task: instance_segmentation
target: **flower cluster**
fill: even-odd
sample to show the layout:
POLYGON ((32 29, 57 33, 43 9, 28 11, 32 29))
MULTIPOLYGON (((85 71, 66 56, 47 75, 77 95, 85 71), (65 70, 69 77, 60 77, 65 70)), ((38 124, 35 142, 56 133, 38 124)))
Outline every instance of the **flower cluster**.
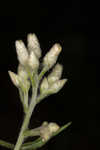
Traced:
MULTIPOLYGON (((39 66, 40 66, 39 59, 41 57, 42 53, 39 42, 35 34, 28 34, 27 39, 27 48, 25 45, 22 40, 17 40, 15 43, 16 48, 17 56, 19 63, 18 67, 17 74, 11 71, 8 71, 11 79, 13 83, 17 88, 21 89, 23 93, 27 93, 29 90, 32 83, 32 79, 34 74, 37 74, 38 78, 41 82, 40 87, 39 86, 40 94, 36 97, 43 97, 42 99, 47 96, 51 94, 57 93, 64 85, 66 83, 67 79, 60 79, 62 74, 63 66, 58 63, 56 64, 57 59, 60 53, 62 48, 61 48, 60 44, 57 43, 53 45, 53 46, 45 56, 44 56, 42 64, 42 70, 40 74, 38 74, 39 66), (54 66, 53 70, 52 71, 48 76, 43 78, 43 76, 47 71, 53 67, 54 66)), ((27 102, 22 102, 25 103, 27 102)))
POLYGON ((24 115, 24 119, 22 125, 16 144, 11 144, 2 140, 0 140, 0 145, 11 149, 18 150, 25 150, 36 149, 41 147, 45 144, 53 137, 58 134, 65 129, 72 123, 70 122, 65 125, 61 127, 55 123, 53 122, 49 123, 45 121, 46 122, 43 122, 41 126, 38 127, 33 129, 29 129, 30 118, 31 118, 33 112, 36 105, 42 100, 46 97, 52 94, 54 94, 60 91, 64 85, 66 83, 67 79, 61 79, 63 68, 62 64, 56 63, 57 59, 62 49, 62 48, 59 43, 54 44, 44 57, 42 62, 41 64, 39 59, 42 55, 42 53, 39 42, 35 34, 28 34, 27 39, 27 48, 25 45, 22 40, 18 40, 15 42, 17 57, 19 62, 17 70, 17 73, 11 72, 13 71, 8 71, 10 77, 14 85, 18 88, 21 102, 23 107, 24 115), (36 136, 40 136, 36 138, 36 140, 28 142, 23 142, 29 137, 33 137, 36 136), (46 76, 45 73, 50 70, 51 71, 49 75, 46 76))
POLYGON ((56 63, 56 62, 59 55, 62 49, 60 45, 60 44, 57 43, 53 45, 53 46, 46 55, 45 55, 41 64, 39 60, 42 54, 42 53, 39 42, 35 34, 28 34, 27 39, 27 48, 25 45, 22 40, 18 40, 15 42, 17 57, 19 62, 18 66, 17 73, 11 72, 13 71, 8 71, 11 79, 14 85, 18 88, 20 96, 21 101, 23 106, 24 114, 25 112, 26 117, 23 124, 24 127, 22 129, 20 135, 19 133, 19 138, 17 142, 14 150, 19 150, 24 140, 25 136, 25 130, 28 138, 29 135, 35 136, 39 135, 42 139, 42 142, 45 142, 49 140, 53 133, 55 133, 60 127, 55 123, 45 123, 41 126, 38 128, 31 130, 27 130, 29 122, 29 120, 31 116, 35 106, 37 104, 43 99, 48 96, 56 93, 63 87, 67 80, 68 79, 61 79, 63 68, 62 64, 56 63), (53 66, 55 66, 54 67, 51 72, 46 78, 45 74, 46 72, 50 70, 53 66), (29 92, 30 88, 32 92, 31 99, 29 96, 29 92), (42 66, 41 70, 40 71, 40 66, 42 66))

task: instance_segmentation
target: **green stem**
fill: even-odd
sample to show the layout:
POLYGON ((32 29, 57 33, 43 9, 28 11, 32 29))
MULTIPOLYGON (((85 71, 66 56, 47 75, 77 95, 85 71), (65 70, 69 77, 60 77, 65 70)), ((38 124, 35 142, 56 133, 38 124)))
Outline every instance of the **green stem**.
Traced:
POLYGON ((31 150, 35 149, 34 150, 40 147, 41 147, 41 144, 42 146, 44 142, 42 142, 41 138, 38 138, 38 139, 32 142, 30 142, 23 144, 22 148, 20 149, 23 150, 30 150, 33 149, 31 150))
POLYGON ((25 131, 24 135, 27 139, 27 137, 40 136, 40 130, 36 128, 37 129, 32 129, 28 131, 25 131))
POLYGON ((47 71, 47 67, 44 67, 42 71, 40 72, 39 77, 39 82, 41 80, 44 75, 47 71))
MULTIPOLYGON (((19 93, 21 102, 22 102, 23 108, 25 115, 27 113, 28 105, 25 104, 27 103, 25 103, 27 99, 27 95, 23 94, 22 89, 19 89, 19 93)), ((24 93, 25 93, 25 92, 24 91, 24 93)))
POLYGON ((27 113, 28 105, 28 91, 26 92, 24 92, 24 103, 26 110, 27 113))
POLYGON ((37 98, 36 102, 37 100, 37 104, 41 102, 46 96, 49 96, 46 94, 40 94, 37 98))
POLYGON ((14 149, 14 144, 11 144, 2 140, 0 140, 0 145, 9 149, 14 149))
POLYGON ((30 105, 28 110, 26 114, 22 125, 21 130, 19 134, 19 136, 16 144, 14 150, 20 150, 20 149, 25 137, 24 138, 24 133, 25 131, 28 127, 31 116, 34 109, 36 105, 36 99, 37 95, 38 83, 36 83, 36 85, 34 87, 34 94, 32 94, 32 97, 30 105))

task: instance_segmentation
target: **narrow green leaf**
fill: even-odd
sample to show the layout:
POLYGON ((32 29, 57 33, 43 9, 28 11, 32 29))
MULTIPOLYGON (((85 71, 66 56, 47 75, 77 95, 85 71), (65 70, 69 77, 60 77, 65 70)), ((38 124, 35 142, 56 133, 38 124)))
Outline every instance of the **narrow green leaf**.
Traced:
POLYGON ((71 122, 69 122, 63 126, 56 132, 52 134, 52 138, 53 137, 57 135, 68 127, 73 123, 71 122))

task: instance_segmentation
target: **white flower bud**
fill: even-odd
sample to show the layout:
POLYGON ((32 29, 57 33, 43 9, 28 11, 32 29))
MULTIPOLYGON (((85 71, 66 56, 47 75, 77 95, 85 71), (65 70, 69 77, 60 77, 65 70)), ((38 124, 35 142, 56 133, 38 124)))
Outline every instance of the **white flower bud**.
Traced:
POLYGON ((21 83, 25 89, 29 89, 30 85, 30 81, 28 79, 28 74, 25 70, 24 66, 23 66, 20 64, 19 64, 18 69, 17 73, 18 71, 18 76, 20 77, 20 81, 21 83))
POLYGON ((46 91, 46 89, 47 91, 49 86, 48 83, 47 78, 45 77, 42 82, 40 86, 40 92, 42 93, 46 91))
POLYGON ((22 77, 23 76, 20 76, 11 71, 8 71, 10 77, 13 83, 16 87, 20 87, 25 89, 29 89, 30 85, 30 82, 22 77))
POLYGON ((34 52, 35 51, 31 51, 30 56, 29 54, 28 64, 31 68, 32 69, 37 69, 39 66, 39 61, 34 52))
POLYGON ((61 79, 63 80, 59 80, 53 83, 50 88, 49 91, 52 95, 53 94, 59 92, 64 85, 66 83, 67 79, 61 79))
POLYGON ((48 79, 49 84, 51 84, 56 81, 60 79, 62 74, 63 66, 59 64, 56 64, 56 65, 53 69, 51 73, 49 74, 48 79))
POLYGON ((45 120, 42 124, 42 126, 47 126, 48 124, 47 120, 46 122, 45 120))
POLYGON ((40 133, 41 138, 42 136, 42 141, 44 142, 50 139, 51 135, 50 131, 49 130, 48 126, 46 127, 41 128, 40 133))
POLYGON ((53 133, 57 131, 60 127, 55 123, 50 123, 47 125, 45 125, 40 128, 40 135, 42 138, 43 143, 44 142, 48 140, 49 140, 53 133))
POLYGON ((39 42, 36 35, 34 33, 32 34, 28 34, 27 38, 28 46, 28 50, 31 51, 29 52, 34 51, 35 55, 39 58, 41 57, 41 50, 39 42))
POLYGON ((18 57, 18 61, 19 59, 20 64, 25 65, 28 59, 28 52, 24 44, 20 39, 19 41, 17 41, 15 42, 17 55, 18 57))
POLYGON ((28 79, 28 74, 25 70, 24 65, 23 67, 20 63, 18 66, 18 71, 17 69, 18 74, 21 78, 28 79))
POLYGON ((13 72, 12 71, 8 71, 9 75, 11 79, 11 80, 16 87, 20 86, 19 85, 19 76, 13 72))
POLYGON ((45 56, 43 60, 43 65, 47 67, 48 67, 49 70, 54 64, 55 64, 60 53, 62 49, 60 45, 61 44, 56 43, 45 56))
POLYGON ((60 128, 57 124, 52 122, 51 124, 50 122, 48 126, 51 134, 55 132, 60 128))

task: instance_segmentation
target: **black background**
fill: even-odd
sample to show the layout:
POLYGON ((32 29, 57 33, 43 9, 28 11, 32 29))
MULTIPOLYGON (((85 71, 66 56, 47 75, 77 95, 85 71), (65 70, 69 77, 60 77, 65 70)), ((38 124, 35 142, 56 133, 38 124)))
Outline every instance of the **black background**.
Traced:
MULTIPOLYGON (((2 10, 0 13, 0 138, 8 141, 14 143, 16 142, 23 118, 23 113, 17 89, 13 85, 8 75, 8 70, 16 71, 18 63, 16 56, 15 44, 15 40, 22 39, 26 44, 26 38, 28 33, 36 33, 39 39, 43 53, 43 56, 54 43, 58 42, 62 45, 63 49, 61 54, 58 60, 64 67, 63 78, 68 78, 68 82, 61 91, 57 94, 49 97, 36 107, 35 111, 32 117, 30 127, 34 127, 40 125, 44 120, 57 122, 59 125, 63 125, 68 122, 72 120, 72 125, 66 130, 55 138, 53 138, 47 145, 40 149, 65 150, 83 150, 96 149, 96 145, 100 138, 100 119, 99 113, 100 109, 99 102, 100 97, 99 95, 100 85, 99 72, 100 56, 99 52, 100 46, 100 39, 99 35, 100 31, 99 14, 99 4, 95 2, 83 1, 78 0, 74 1, 74 0, 63 2, 65 1, 38 1, 29 2, 21 4, 19 1, 11 3, 11 5, 6 3, 2 5, 0 5, 2 10)), ((0 148, 0 150, 5 150, 5 148, 0 148)))

